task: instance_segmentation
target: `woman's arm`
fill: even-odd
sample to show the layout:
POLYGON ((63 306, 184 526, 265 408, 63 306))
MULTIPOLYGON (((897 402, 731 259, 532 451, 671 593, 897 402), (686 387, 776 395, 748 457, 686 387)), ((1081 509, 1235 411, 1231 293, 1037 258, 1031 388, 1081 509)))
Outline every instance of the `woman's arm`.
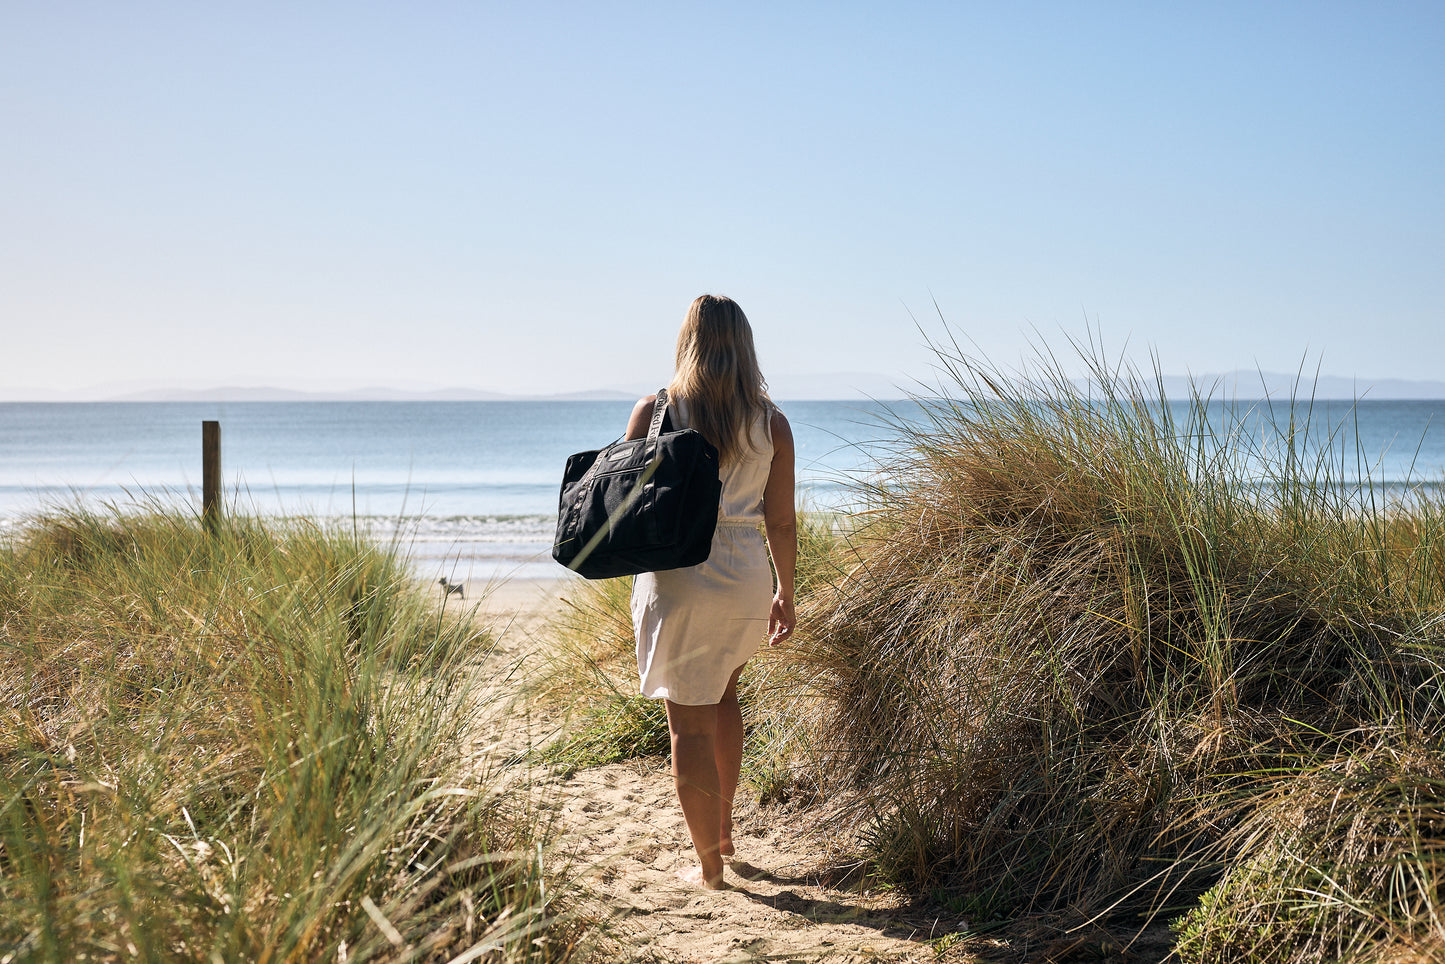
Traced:
POLYGON ((779 410, 771 415, 771 430, 774 452, 769 475, 764 492, 764 517, 768 543, 778 581, 769 619, 769 644, 775 646, 790 636, 795 626, 794 589, 797 549, 795 492, 794 443, 789 423, 779 410))
POLYGON ((647 434, 651 421, 656 400, 656 394, 640 399, 636 404, 629 420, 625 440, 644 438, 647 434))

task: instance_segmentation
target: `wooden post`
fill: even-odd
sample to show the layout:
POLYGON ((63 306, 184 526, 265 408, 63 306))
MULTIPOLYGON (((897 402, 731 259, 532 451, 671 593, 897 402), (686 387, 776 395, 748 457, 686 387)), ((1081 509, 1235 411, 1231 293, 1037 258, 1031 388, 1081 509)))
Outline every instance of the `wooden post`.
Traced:
POLYGON ((203 521, 207 530, 214 534, 220 519, 221 469, 221 434, 219 421, 207 421, 202 421, 203 503, 203 521))

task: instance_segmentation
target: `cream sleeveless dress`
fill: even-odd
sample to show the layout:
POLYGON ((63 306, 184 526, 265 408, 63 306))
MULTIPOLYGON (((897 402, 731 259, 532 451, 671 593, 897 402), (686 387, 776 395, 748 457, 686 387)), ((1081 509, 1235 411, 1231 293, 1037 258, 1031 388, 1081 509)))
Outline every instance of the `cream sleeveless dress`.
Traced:
MULTIPOLYGON (((757 652, 766 633, 774 589, 763 531, 763 496, 772 461, 771 409, 767 409, 750 428, 752 448, 744 448, 738 460, 722 469, 722 490, 719 519, 708 560, 694 567, 636 575, 631 600, 641 691, 645 697, 664 698, 684 705, 710 705, 720 702, 733 672, 757 652)), ((673 404, 670 413, 675 427, 688 427, 686 406, 673 404)))

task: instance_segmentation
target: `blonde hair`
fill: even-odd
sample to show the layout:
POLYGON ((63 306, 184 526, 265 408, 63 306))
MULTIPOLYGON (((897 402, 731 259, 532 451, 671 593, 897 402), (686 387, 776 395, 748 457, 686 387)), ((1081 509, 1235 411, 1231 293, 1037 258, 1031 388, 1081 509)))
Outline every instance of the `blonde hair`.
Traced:
POLYGON ((741 456, 744 449, 755 449, 750 429, 757 417, 772 408, 757 360, 750 323, 741 308, 728 297, 705 294, 692 301, 678 335, 675 374, 668 388, 669 395, 688 404, 691 425, 718 449, 721 464, 728 464, 741 456))

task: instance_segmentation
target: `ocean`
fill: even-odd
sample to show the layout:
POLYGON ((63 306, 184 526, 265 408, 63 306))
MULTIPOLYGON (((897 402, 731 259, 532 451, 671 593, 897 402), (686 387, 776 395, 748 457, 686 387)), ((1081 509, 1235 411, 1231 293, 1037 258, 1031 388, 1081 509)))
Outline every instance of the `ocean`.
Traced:
MULTIPOLYGON (((0 403, 0 534, 47 507, 83 504, 198 506, 201 480, 200 422, 220 421, 226 500, 232 511, 279 516, 307 515, 357 527, 403 547, 420 576, 468 581, 563 576, 549 554, 560 476, 568 454, 605 445, 621 435, 633 403, 622 401, 500 401, 492 402, 334 402, 0 403)), ((1328 440, 1328 426, 1337 428, 1335 447, 1350 453, 1344 474, 1356 473, 1397 492, 1416 482, 1438 486, 1445 478, 1445 401, 1316 402, 1313 436, 1328 440)), ((888 448, 890 414, 916 413, 916 402, 795 401, 782 404, 794 429, 802 499, 814 508, 845 509, 856 504, 852 482, 873 471, 873 457, 888 448)))
MULTIPOLYGON (((560 479, 568 455, 608 444, 623 434, 633 403, 624 401, 479 402, 0 403, 0 533, 47 506, 159 504, 198 507, 201 483, 200 422, 220 421, 226 501, 233 511, 280 516, 305 515, 363 527, 376 538, 398 541, 422 575, 470 581, 506 578, 553 578, 567 573, 549 558, 560 479)), ((836 508, 848 503, 847 479, 868 466, 868 442, 879 436, 879 403, 795 401, 784 406, 794 428, 800 486, 808 505, 836 508)))

